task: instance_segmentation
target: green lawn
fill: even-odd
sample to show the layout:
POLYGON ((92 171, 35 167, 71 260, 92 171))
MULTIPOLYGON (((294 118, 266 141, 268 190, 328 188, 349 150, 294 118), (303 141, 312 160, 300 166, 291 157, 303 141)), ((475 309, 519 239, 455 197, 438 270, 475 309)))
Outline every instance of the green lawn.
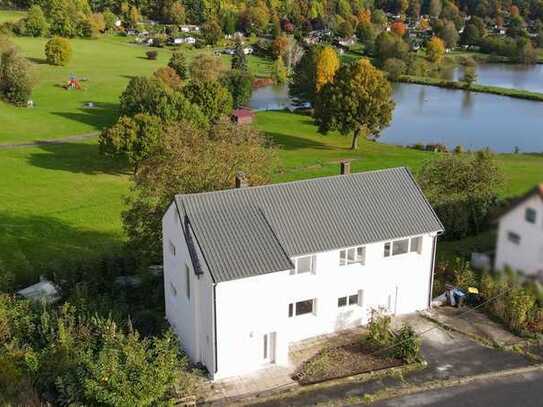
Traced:
MULTIPOLYGON (((73 57, 70 63, 65 67, 52 66, 45 63, 43 50, 46 39, 25 37, 13 38, 13 42, 19 47, 23 54, 34 62, 38 83, 32 95, 35 105, 33 109, 16 107, 0 101, 0 143, 16 142, 39 139, 50 139, 96 131, 111 124, 116 118, 119 97, 131 77, 142 75, 149 75, 158 68, 166 65, 171 54, 171 50, 166 48, 158 49, 159 56, 156 61, 146 60, 145 53, 149 48, 130 43, 130 38, 118 36, 105 36, 96 40, 72 39, 73 57), (66 90, 62 87, 71 75, 85 79, 82 83, 83 90, 66 90), (88 109, 83 106, 87 102, 94 102, 96 108, 88 109)), ((250 55, 249 66, 256 75, 268 75, 270 62, 261 58, 250 55)), ((197 54, 206 50, 183 49, 189 61, 197 54)), ((229 63, 229 57, 224 56, 225 63, 229 63)))
MULTIPOLYGON (((25 280, 30 276, 37 276, 43 265, 75 258, 115 252, 122 246, 123 237, 120 216, 123 207, 122 198, 128 192, 128 176, 124 165, 100 156, 95 141, 25 148, 0 149, 0 174, 10 174, 0 178, 0 248, 0 260, 25 280)), ((352 158, 353 171, 358 171, 406 165, 415 172, 424 160, 432 157, 431 153, 366 141, 361 141, 360 150, 356 152, 349 150, 350 139, 339 135, 321 136, 317 132, 309 116, 281 112, 262 112, 257 114, 257 126, 270 133, 279 149, 281 168, 275 176, 275 182, 337 174, 339 159, 352 158)), ((503 196, 519 195, 543 179, 543 157, 537 156, 508 154, 499 156, 499 161, 507 175, 507 186, 503 196)), ((448 253, 454 253, 459 245, 447 244, 442 248, 448 253)))
POLYGON ((18 20, 26 15, 26 11, 8 10, 0 10, 0 24, 7 22, 13 22, 18 20))

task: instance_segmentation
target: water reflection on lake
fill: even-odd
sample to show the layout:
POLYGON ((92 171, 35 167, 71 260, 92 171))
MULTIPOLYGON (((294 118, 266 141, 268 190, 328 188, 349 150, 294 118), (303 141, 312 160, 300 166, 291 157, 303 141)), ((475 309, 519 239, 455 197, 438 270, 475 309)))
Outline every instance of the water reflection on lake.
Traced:
MULTIPOLYGON (((520 89, 543 93, 543 64, 533 65, 501 64, 482 64, 477 67, 478 83, 485 85, 520 89)), ((463 68, 457 68, 453 74, 453 79, 457 80, 461 80, 463 76, 463 68)))
POLYGON ((380 139, 382 142, 406 145, 418 143, 441 143, 453 147, 460 144, 467 149, 479 149, 487 147, 499 152, 512 152, 516 147, 525 152, 543 151, 543 103, 488 94, 467 92, 427 86, 406 84, 394 84, 394 97, 396 105, 391 126, 384 131, 380 139))

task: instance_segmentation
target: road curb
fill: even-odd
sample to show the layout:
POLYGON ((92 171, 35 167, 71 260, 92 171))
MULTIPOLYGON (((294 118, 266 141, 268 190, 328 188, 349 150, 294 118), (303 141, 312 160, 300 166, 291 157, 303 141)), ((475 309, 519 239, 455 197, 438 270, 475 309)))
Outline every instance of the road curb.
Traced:
POLYGON ((453 379, 446 379, 427 382, 420 385, 414 385, 403 387, 387 389, 383 389, 382 393, 367 394, 363 396, 358 400, 351 400, 353 401, 342 405, 351 405, 363 403, 372 403, 379 401, 391 399, 429 391, 438 389, 455 387, 480 381, 524 374, 543 371, 543 363, 535 365, 493 372, 453 379))

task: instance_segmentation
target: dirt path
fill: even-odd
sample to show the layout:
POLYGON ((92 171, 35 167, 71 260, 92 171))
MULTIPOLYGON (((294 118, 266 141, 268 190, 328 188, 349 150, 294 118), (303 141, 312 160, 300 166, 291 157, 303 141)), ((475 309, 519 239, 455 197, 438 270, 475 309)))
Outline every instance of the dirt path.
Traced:
POLYGON ((22 142, 14 143, 8 143, 0 144, 0 149, 5 149, 25 147, 33 147, 43 145, 56 144, 60 144, 78 142, 88 140, 96 137, 100 132, 91 132, 77 135, 68 136, 56 139, 46 140, 38 140, 22 142))

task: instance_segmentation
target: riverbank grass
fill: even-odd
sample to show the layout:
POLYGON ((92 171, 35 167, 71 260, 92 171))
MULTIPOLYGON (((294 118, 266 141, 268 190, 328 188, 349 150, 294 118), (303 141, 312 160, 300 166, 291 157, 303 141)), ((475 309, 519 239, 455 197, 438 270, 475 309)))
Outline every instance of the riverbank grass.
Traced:
POLYGON ((464 90, 472 92, 488 93, 500 96, 506 96, 516 98, 543 102, 543 93, 535 92, 531 92, 526 90, 500 87, 485 85, 474 83, 470 85, 466 82, 460 81, 455 81, 436 78, 404 75, 400 77, 398 81, 404 83, 432 86, 458 90, 464 90))

